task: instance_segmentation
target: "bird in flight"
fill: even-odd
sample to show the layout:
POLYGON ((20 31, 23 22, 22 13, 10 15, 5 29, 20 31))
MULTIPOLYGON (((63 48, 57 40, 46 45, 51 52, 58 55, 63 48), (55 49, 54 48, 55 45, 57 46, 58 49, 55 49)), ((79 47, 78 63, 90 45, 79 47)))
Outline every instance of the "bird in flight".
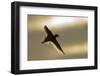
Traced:
POLYGON ((47 33, 47 37, 45 38, 43 42, 40 43, 44 44, 45 42, 49 42, 49 41, 53 43, 64 55, 64 52, 61 47, 57 40, 56 41, 56 37, 60 36, 57 34, 53 35, 53 33, 49 30, 47 26, 45 24, 44 28, 46 33, 47 33))

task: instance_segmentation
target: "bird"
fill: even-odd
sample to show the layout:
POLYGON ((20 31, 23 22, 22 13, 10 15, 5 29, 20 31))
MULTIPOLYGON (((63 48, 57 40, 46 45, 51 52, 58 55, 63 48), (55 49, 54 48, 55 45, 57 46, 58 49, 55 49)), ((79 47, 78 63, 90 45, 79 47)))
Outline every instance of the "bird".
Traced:
POLYGON ((60 36, 57 34, 53 35, 53 34, 47 26, 46 24, 44 27, 46 34, 47 32, 47 37, 45 37, 44 41, 40 42, 43 44, 47 42, 52 42, 57 48, 58 49, 64 54, 65 54, 63 50, 60 45, 56 39, 56 38, 60 36))

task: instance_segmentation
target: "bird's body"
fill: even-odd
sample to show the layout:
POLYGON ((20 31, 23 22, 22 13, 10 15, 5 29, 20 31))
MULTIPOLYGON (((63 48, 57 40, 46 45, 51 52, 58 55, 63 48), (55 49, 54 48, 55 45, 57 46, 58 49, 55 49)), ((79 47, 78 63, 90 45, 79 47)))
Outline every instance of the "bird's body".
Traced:
POLYGON ((58 37, 57 33, 56 35, 52 35, 54 34, 49 30, 47 26, 44 26, 44 28, 47 34, 47 36, 42 43, 42 44, 46 42, 50 41, 61 51, 64 55, 64 52, 56 39, 56 37, 58 37))

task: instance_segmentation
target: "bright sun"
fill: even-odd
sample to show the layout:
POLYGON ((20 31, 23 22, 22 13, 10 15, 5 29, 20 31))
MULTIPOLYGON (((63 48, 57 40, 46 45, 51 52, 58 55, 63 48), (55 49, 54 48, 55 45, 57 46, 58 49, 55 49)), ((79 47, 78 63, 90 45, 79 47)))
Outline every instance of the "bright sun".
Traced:
POLYGON ((52 25, 58 25, 59 24, 60 25, 61 24, 74 22, 75 20, 75 18, 71 17, 54 17, 50 20, 49 21, 48 23, 52 25))

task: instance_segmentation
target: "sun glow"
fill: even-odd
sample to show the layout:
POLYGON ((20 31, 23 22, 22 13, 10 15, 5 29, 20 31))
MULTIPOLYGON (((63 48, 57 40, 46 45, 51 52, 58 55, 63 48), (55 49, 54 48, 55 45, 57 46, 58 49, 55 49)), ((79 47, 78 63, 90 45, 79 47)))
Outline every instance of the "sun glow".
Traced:
POLYGON ((49 24, 57 25, 60 24, 66 23, 70 23, 75 21, 75 18, 71 17, 53 17, 50 21, 49 19, 49 24))
POLYGON ((36 16, 32 15, 34 16, 28 16, 28 25, 30 30, 42 30, 46 24, 49 28, 50 26, 50 30, 51 29, 55 28, 55 31, 57 27, 57 31, 58 30, 62 28, 71 27, 78 26, 79 25, 87 22, 87 17, 81 17, 83 18, 79 17, 77 17, 67 16, 69 17, 65 16, 67 17, 61 16, 36 16))

